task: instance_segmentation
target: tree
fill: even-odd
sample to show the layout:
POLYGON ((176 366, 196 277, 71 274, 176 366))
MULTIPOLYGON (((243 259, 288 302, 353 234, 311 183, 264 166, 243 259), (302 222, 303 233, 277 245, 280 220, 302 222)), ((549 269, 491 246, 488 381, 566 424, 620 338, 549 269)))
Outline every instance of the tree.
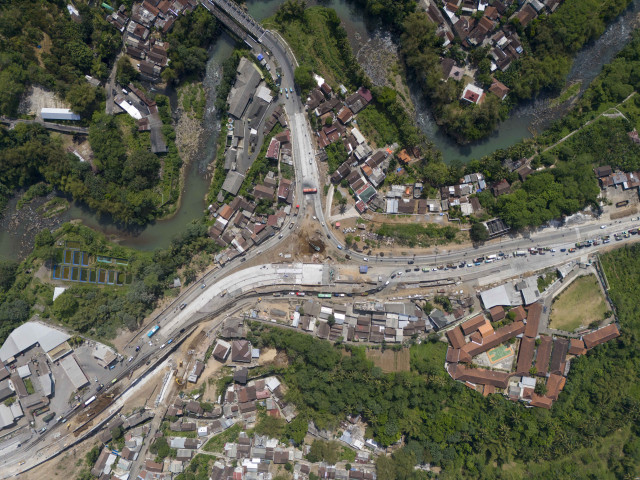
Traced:
POLYGON ((139 72, 132 66, 131 59, 128 55, 124 55, 119 58, 117 63, 116 78, 117 82, 121 85, 126 86, 139 78, 139 72))
POLYGON ((294 79, 295 83, 302 92, 303 96, 313 89, 316 85, 311 67, 305 64, 301 64, 295 69, 294 74, 294 79))
POLYGON ((482 222, 475 222, 471 227, 469 235, 471 239, 474 243, 481 243, 489 239, 489 233, 487 229, 482 222))
POLYGON ((68 291, 65 292, 55 299, 53 306, 53 312, 58 318, 63 319, 68 319, 72 317, 76 312, 79 306, 79 304, 75 297, 68 291))
POLYGON ((90 117, 92 111, 96 108, 97 98, 97 93, 96 89, 86 81, 81 81, 72 85, 67 94, 66 98, 74 112, 79 114, 83 117, 90 117))
POLYGON ((44 229, 36 234, 34 242, 36 248, 46 246, 52 246, 54 243, 54 237, 49 229, 44 229))
POLYGON ((13 285, 15 278, 17 269, 19 264, 17 262, 11 261, 0 260, 0 290, 7 290, 13 285))
POLYGON ((331 313, 328 317, 327 322, 329 326, 333 326, 335 323, 335 316, 332 314, 331 313))

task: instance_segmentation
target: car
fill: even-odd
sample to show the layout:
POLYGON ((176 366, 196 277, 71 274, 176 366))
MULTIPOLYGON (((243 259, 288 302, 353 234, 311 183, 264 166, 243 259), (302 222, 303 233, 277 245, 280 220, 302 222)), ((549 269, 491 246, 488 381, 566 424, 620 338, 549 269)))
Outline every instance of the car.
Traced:
POLYGON ((132 356, 130 356, 128 360, 128 362, 131 362, 132 361, 134 357, 132 356))
POLYGON ((467 265, 465 266, 469 267, 473 267, 473 263, 467 263, 467 265))
POLYGON ((240 261, 241 263, 246 261, 246 258, 244 257, 243 258, 242 257, 240 261))
POLYGON ((153 346, 153 342, 151 341, 149 341, 149 345, 152 346, 153 346))
POLYGON ((404 271, 408 273, 411 272, 411 269, 409 268, 404 271))
POLYGON ((385 283, 385 286, 389 285, 390 281, 391 280, 387 280, 385 283))
POLYGON ((415 261, 411 260, 409 261, 408 262, 409 266, 410 265, 414 264, 414 262, 415 261))
POLYGON ((363 260, 363 261, 368 262, 368 257, 364 257, 363 260))
POLYGON ((183 310, 187 305, 187 303, 185 302, 181 304, 179 308, 181 309, 179 310, 183 310))
POLYGON ((292 222, 289 226, 289 229, 292 229, 294 225, 292 222))
POLYGON ((397 272, 397 276, 402 276, 403 272, 402 271, 398 271, 400 272, 397 272))
POLYGON ((169 339, 167 342, 167 345, 171 344, 173 341, 173 339, 169 339))
POLYGON ((605 229, 606 227, 606 225, 602 225, 601 224, 600 229, 605 229))
POLYGON ((337 248, 340 250, 344 249, 343 248, 341 245, 337 245, 337 248))
POLYGON ((322 224, 320 225, 325 226, 325 223, 323 222, 320 223, 322 224))
POLYGON ((556 249, 552 248, 550 251, 553 253, 557 252, 556 251, 556 249))
POLYGON ((207 286, 206 285, 204 282, 201 286, 201 289, 203 289, 207 286))
POLYGON ((312 216, 313 220, 317 220, 317 218, 314 214, 314 216, 312 216))
POLYGON ((560 252, 566 252, 567 249, 566 248, 562 248, 561 247, 560 252))
POLYGON ((416 267, 418 268, 414 268, 414 271, 419 272, 420 270, 420 268, 416 267))
POLYGON ((286 98, 288 99, 289 98, 289 94, 287 92, 286 94, 286 98))
POLYGON ((160 349, 163 349, 166 345, 167 344, 162 344, 160 347, 160 349))
POLYGON ((99 384, 96 390, 97 392, 101 391, 104 387, 104 385, 103 384, 99 384))
POLYGON ((282 87, 280 90, 280 94, 284 94, 283 93, 282 87))
POLYGON ((115 367, 115 365, 111 365, 109 368, 109 370, 113 370, 115 367))
POLYGON ((136 352, 140 351, 140 347, 141 348, 138 344, 138 346, 136 346, 135 350, 136 352))
POLYGON ((128 95, 129 92, 124 88, 122 88, 122 92, 124 95, 128 95))
POLYGON ((45 426, 41 428, 41 429, 37 432, 41 434, 44 433, 47 429, 47 427, 45 426))
POLYGON ((290 87, 289 88, 290 93, 293 93, 293 89, 294 88, 290 87))
POLYGON ((394 272, 391 276, 391 280, 392 279, 396 278, 396 274, 394 272))

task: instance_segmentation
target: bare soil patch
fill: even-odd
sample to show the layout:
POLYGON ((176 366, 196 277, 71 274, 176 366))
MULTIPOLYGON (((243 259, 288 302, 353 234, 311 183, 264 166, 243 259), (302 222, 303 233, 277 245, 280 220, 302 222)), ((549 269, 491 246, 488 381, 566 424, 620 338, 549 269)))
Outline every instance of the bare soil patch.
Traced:
POLYGON ((19 475, 20 480, 31 480, 54 479, 58 478, 65 479, 76 478, 84 466, 86 453, 95 445, 96 441, 85 441, 70 450, 39 466, 29 471, 19 475), (77 467, 76 462, 81 459, 81 465, 77 467))
POLYGON ((404 348, 399 351, 387 350, 383 351, 379 350, 368 349, 366 355, 369 360, 373 361, 374 365, 381 368, 384 373, 389 373, 403 371, 410 371, 410 352, 408 348, 404 348))
POLYGON ((595 275, 577 277, 557 298, 553 304, 550 319, 550 327, 571 332, 582 326, 586 326, 595 321, 603 320, 606 312, 609 312, 609 307, 605 299, 603 292, 595 275))

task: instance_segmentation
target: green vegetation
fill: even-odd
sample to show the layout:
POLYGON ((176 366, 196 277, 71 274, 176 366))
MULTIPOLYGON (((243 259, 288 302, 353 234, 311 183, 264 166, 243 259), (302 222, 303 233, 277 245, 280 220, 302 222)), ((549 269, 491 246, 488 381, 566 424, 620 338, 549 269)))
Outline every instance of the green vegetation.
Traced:
POLYGON ((170 448, 166 438, 164 437, 159 437, 150 445, 149 449, 150 453, 156 455, 155 462, 162 462, 166 457, 175 458, 177 454, 177 450, 170 448))
POLYGON ((348 159, 348 155, 345 147, 342 142, 334 142, 325 148, 328 158, 328 165, 329 173, 332 173, 336 171, 342 163, 343 163, 348 159))
POLYGON ((561 105, 576 96, 580 91, 580 89, 582 84, 583 83, 580 81, 573 83, 563 90, 559 96, 550 101, 551 105, 555 107, 561 105))
POLYGON ((355 461, 355 452, 335 441, 314 440, 310 446, 310 450, 306 457, 308 461, 315 463, 320 462, 325 462, 329 464, 334 464, 342 460, 351 461, 355 461))
POLYGON ((52 90, 70 103, 72 109, 88 118, 103 98, 103 92, 87 83, 83 75, 88 74, 105 81, 108 75, 108 66, 120 47, 121 34, 108 23, 101 8, 81 4, 77 6, 81 18, 80 22, 73 21, 63 3, 51 1, 33 2, 29 0, 7 0, 0 7, 0 49, 2 56, 0 71, 0 115, 15 117, 20 99, 30 85, 39 85, 52 90))
POLYGON ((558 276, 557 272, 558 271, 555 270, 539 276, 537 280, 537 286, 539 291, 542 292, 548 288, 553 282, 557 280, 558 276))
POLYGON ((550 327, 571 332, 582 326, 588 326, 593 322, 597 322, 601 321, 611 313, 601 289, 597 278, 593 275, 578 277, 555 299, 552 308, 550 318, 550 327))
POLYGON ((67 223, 53 234, 46 230, 36 235, 34 251, 18 266, 14 263, 0 263, 0 343, 4 342, 10 331, 31 317, 32 307, 39 304, 41 318, 53 318, 80 332, 106 339, 113 338, 119 328, 137 329, 144 317, 155 307, 157 301, 171 285, 178 268, 217 252, 218 248, 208 236, 206 226, 202 224, 192 224, 173 240, 167 249, 153 252, 140 252, 109 243, 103 236, 81 225, 67 223), (128 266, 121 269, 134 280, 129 285, 119 286, 73 283, 56 301, 52 303, 53 287, 33 275, 43 265, 49 267, 59 259, 60 251, 54 244, 58 241, 74 242, 92 256, 103 255, 128 259, 128 266))
POLYGON ((188 77, 198 78, 204 74, 208 57, 207 48, 218 37, 219 25, 216 19, 204 7, 198 6, 195 10, 183 12, 177 19, 167 37, 170 47, 168 51, 169 66, 162 71, 162 79, 167 82, 176 82, 188 77))
POLYGON ((25 388, 26 388, 28 394, 34 394, 35 392, 31 378, 28 378, 28 377, 24 379, 25 388))
POLYGON ((489 239, 489 233, 487 229, 482 222, 474 222, 471 227, 469 234, 471 240, 475 243, 481 243, 489 239))
POLYGON ((204 116, 204 112, 206 104, 206 98, 204 88, 200 82, 196 83, 185 83, 179 90, 180 99, 185 112, 194 118, 201 121, 204 116))
POLYGON ((16 209, 21 209, 25 205, 35 198, 45 196, 49 194, 52 190, 52 186, 42 182, 41 182, 31 185, 18 201, 16 209))
POLYGON ((437 244, 444 244, 455 240, 458 231, 455 227, 447 226, 443 227, 433 224, 405 223, 407 224, 382 224, 376 231, 377 234, 388 237, 394 238, 400 245, 404 245, 412 247, 420 246, 422 247, 437 244))
POLYGON ((190 462, 183 472, 179 474, 175 477, 175 480, 208 480, 211 469, 216 458, 215 456, 199 453, 190 461, 190 462))
POLYGON ((202 448, 204 450, 208 452, 218 452, 222 450, 226 442, 233 442, 237 441, 239 434, 242 430, 242 425, 239 423, 237 423, 232 426, 223 432, 211 438, 202 448))

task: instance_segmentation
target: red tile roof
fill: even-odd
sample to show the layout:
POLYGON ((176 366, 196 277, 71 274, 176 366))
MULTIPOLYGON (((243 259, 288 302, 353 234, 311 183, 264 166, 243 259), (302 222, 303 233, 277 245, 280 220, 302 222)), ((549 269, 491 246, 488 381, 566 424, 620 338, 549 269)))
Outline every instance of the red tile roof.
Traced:
POLYGON ((550 409, 552 405, 553 401, 553 400, 547 397, 538 395, 534 393, 532 396, 532 400, 530 403, 531 406, 540 407, 548 409, 550 409))
POLYGON ((485 317, 481 314, 480 314, 461 324, 461 327, 465 335, 468 335, 477 330, 482 325, 486 322, 485 317))
POLYGON ((465 344, 464 336, 460 327, 458 326, 453 329, 446 332, 446 335, 450 342, 453 348, 462 348, 465 344))
POLYGON ((585 346, 584 341, 581 339, 571 339, 569 348, 568 353, 574 355, 581 355, 586 354, 587 350, 585 346))
POLYGON ((547 388, 546 396, 554 400, 557 400, 560 391, 563 389, 566 382, 566 378, 564 376, 555 374, 551 374, 548 379, 546 384, 547 388))
POLYGON ((552 337, 544 335, 540 336, 541 342, 537 350, 537 355, 536 362, 535 366, 537 371, 537 375, 545 376, 548 371, 550 356, 551 356, 552 342, 553 342, 552 337))
POLYGON ((483 339, 483 343, 479 345, 475 343, 467 343, 463 348, 464 351, 473 357, 490 349, 524 332, 525 326, 523 322, 515 322, 500 328, 494 331, 494 333, 487 336, 483 339))
POLYGON ((505 312, 503 307, 501 306, 493 306, 489 311, 493 322, 498 321, 499 321, 505 318, 505 312))
POLYGON ((523 306, 520 305, 510 310, 511 313, 512 311, 515 315, 514 321, 521 321, 525 319, 527 315, 525 310, 523 306))
POLYGON ((492 385, 499 388, 506 388, 510 374, 509 373, 472 368, 468 368, 460 364, 449 364, 449 372, 453 379, 465 382, 470 382, 475 384, 488 385, 492 385))
POLYGON ((539 324, 542 311, 543 307, 540 303, 533 303, 528 307, 528 311, 527 320, 525 331, 525 336, 529 337, 534 338, 538 335, 539 324))
POLYGON ((620 336, 620 334, 616 324, 611 324, 607 326, 583 336, 584 343, 587 349, 590 349, 596 346, 614 338, 620 336))
POLYGON ((521 375, 528 376, 530 370, 532 366, 533 358, 535 347, 535 340, 532 338, 526 336, 522 338, 518 355, 516 374, 521 375))

